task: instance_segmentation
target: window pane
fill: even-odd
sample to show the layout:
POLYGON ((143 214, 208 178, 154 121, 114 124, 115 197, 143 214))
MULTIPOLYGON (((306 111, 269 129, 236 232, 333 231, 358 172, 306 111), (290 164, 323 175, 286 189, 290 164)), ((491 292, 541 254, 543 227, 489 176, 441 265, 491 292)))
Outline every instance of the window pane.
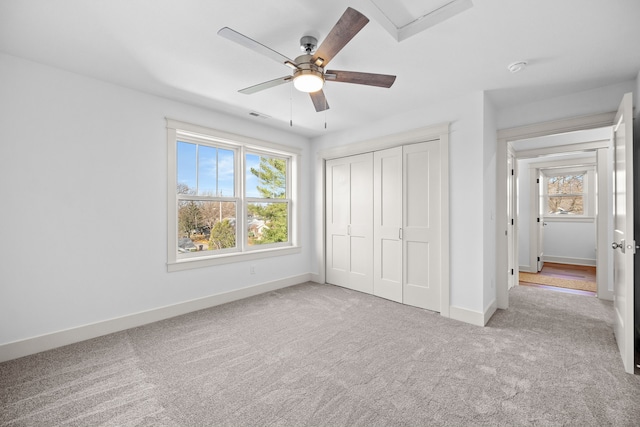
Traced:
POLYGON ((178 253, 201 251, 209 251, 236 247, 236 202, 208 201, 189 201, 183 200, 178 202, 178 253))
POLYGON ((218 196, 223 197, 235 197, 235 187, 234 172, 235 168, 234 163, 234 151, 222 149, 218 149, 218 196))
POLYGON ((548 212, 551 214, 565 214, 584 215, 583 196, 550 196, 548 199, 548 212))
POLYGON ((568 194, 583 193, 584 173, 579 175, 567 175, 552 177, 548 178, 548 194, 568 194))
POLYGON ((177 190, 178 194, 196 194, 197 185, 196 184, 196 172, 197 168, 196 157, 196 144, 194 144, 178 141, 177 146, 177 190))
POLYGON ((234 151, 204 145, 188 143, 179 141, 177 145, 177 170, 178 194, 196 194, 202 196, 223 197, 235 197, 234 156, 234 151))
POLYGON ((288 202, 282 203, 249 203, 247 206, 247 241, 249 245, 255 245, 282 242, 289 242, 288 231, 288 202))
POLYGON ((256 198, 287 198, 286 188, 287 176, 287 160, 276 158, 251 154, 247 154, 246 159, 246 196, 256 198))
POLYGON ((198 148, 198 195, 209 196, 216 196, 217 157, 217 148, 201 145, 198 148))

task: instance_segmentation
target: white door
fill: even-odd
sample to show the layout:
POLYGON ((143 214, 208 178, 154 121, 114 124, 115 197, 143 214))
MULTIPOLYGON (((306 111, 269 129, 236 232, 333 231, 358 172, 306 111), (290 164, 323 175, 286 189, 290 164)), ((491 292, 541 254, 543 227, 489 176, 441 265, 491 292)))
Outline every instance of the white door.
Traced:
POLYGON ((401 238, 402 228, 402 187, 403 165, 402 146, 380 151, 374 153, 374 263, 374 295, 389 299, 398 302, 403 302, 402 287, 402 254, 403 250, 401 238))
POLYGON ((440 312, 441 264, 441 212, 439 202, 441 197, 440 145, 438 141, 408 145, 403 148, 403 237, 403 303, 440 312))
POLYGON ((373 250, 373 153, 326 161, 326 249, 326 282, 369 293, 373 293, 372 266, 373 250))
POLYGON ((614 310, 615 314, 614 325, 615 335, 626 372, 634 373, 634 325, 633 311, 634 297, 634 257, 636 250, 633 225, 634 218, 633 199, 633 181, 632 94, 628 93, 624 96, 616 117, 614 125, 614 264, 614 310))
POLYGON ((547 209, 546 205, 547 201, 546 197, 547 189, 543 187, 545 181, 542 173, 538 170, 537 180, 538 192, 537 190, 538 198, 537 229, 538 240, 537 261, 537 272, 539 272, 543 269, 544 263, 544 227, 546 224, 544 221, 544 215, 547 209))
POLYGON ((508 289, 510 289, 517 283, 516 279, 518 267, 515 263, 515 212, 515 197, 516 193, 515 188, 516 183, 515 174, 515 157, 509 152, 507 163, 508 172, 507 185, 507 231, 506 235, 507 239, 508 267, 508 289))

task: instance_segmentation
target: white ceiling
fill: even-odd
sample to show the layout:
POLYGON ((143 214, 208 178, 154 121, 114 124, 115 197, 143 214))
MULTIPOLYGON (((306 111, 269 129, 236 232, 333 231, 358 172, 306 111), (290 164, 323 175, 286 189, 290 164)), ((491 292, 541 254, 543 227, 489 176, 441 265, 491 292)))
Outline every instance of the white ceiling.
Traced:
MULTIPOLYGON (((311 137, 329 132, 355 127, 475 91, 486 91, 498 109, 634 79, 640 69, 640 0, 472 0, 474 6, 399 43, 386 29, 390 26, 372 0, 337 1, 281 0, 1 0, 0 5, 0 51, 134 89, 219 110, 311 137), (251 95, 239 94, 237 90, 291 73, 286 67, 217 35, 219 28, 228 26, 291 58, 300 54, 299 38, 307 34, 316 36, 321 42, 349 5, 372 19, 334 59, 329 68, 398 75, 394 87, 386 89, 328 81, 324 89, 331 109, 326 113, 316 113, 308 96, 283 85, 251 95), (506 65, 519 60, 528 60, 529 66, 520 73, 510 74, 506 65), (251 110, 268 116, 269 120, 250 116, 251 110)), ((421 13, 435 0, 405 0, 398 2, 398 14, 421 13)))

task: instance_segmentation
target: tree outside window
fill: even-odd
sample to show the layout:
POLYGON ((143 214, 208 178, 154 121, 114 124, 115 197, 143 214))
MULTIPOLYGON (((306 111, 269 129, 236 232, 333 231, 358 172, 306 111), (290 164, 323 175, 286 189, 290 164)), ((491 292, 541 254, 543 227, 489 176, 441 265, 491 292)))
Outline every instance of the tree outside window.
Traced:
POLYGON ((578 174, 572 174, 553 176, 547 178, 547 205, 549 214, 562 215, 584 215, 584 192, 585 172, 578 174))
POLYGON ((289 241, 288 227, 289 221, 289 201, 287 197, 287 171, 288 165, 286 159, 254 154, 247 154, 246 158, 247 168, 247 194, 248 198, 247 211, 247 244, 251 246, 285 242, 289 241))

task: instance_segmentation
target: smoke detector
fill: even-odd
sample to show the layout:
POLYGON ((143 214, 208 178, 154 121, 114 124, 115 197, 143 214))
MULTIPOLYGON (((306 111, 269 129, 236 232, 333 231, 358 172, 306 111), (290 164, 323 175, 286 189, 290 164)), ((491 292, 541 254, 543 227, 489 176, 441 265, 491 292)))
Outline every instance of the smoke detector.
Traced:
POLYGON ((523 70, 527 65, 527 61, 518 61, 511 64, 507 67, 510 72, 512 73, 516 73, 523 70))

